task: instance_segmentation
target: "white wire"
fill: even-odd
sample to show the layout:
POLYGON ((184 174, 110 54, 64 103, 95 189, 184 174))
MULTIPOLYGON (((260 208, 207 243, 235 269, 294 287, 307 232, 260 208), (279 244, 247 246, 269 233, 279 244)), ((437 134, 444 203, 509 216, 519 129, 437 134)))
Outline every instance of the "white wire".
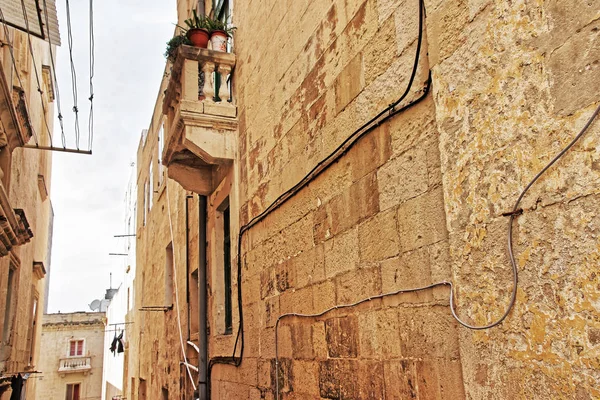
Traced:
POLYGON ((179 333, 181 348, 184 360, 184 363, 194 390, 195 392, 197 388, 195 384, 191 373, 189 364, 186 356, 181 325, 179 302, 178 292, 176 267, 175 256, 174 238, 173 231, 173 225, 171 215, 170 199, 169 194, 168 185, 168 181, 166 181, 165 186, 167 202, 167 207, 171 240, 172 249, 173 255, 172 259, 173 271, 173 279, 175 294, 175 300, 177 316, 177 324, 179 333))

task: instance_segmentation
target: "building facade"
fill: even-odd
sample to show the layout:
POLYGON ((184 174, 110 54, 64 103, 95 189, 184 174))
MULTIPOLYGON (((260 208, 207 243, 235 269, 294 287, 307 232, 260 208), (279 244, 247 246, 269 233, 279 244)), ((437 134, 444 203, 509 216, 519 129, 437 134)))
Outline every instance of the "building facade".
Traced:
POLYGON ((136 202, 137 193, 136 186, 136 169, 132 167, 132 175, 125 196, 126 211, 124 221, 124 236, 122 240, 124 247, 123 252, 128 254, 123 263, 123 269, 122 282, 111 300, 106 312, 107 324, 104 352, 103 393, 102 399, 110 400, 127 398, 128 377, 128 371, 131 367, 129 361, 131 349, 133 342, 130 338, 133 329, 134 319, 135 273, 135 265, 136 253, 135 248, 136 240, 135 236, 136 202), (111 347, 114 339, 121 337, 123 345, 123 352, 112 352, 111 347))
POLYGON ((237 26, 230 54, 182 46, 175 62, 167 65, 151 123, 143 133, 138 152, 137 260, 134 340, 138 350, 130 355, 128 399, 191 398, 195 386, 201 399, 349 399, 414 398, 427 399, 598 398, 600 333, 598 294, 598 208, 600 123, 592 121, 583 138, 528 189, 536 174, 577 135, 598 108, 600 78, 598 42, 600 8, 596 2, 550 1, 361 0, 241 2, 233 0, 201 3, 178 0, 179 24, 195 9, 223 17, 237 26), (518 283, 506 242, 511 243, 518 283))
POLYGON ((102 399, 103 361, 106 317, 104 312, 78 312, 65 314, 47 314, 43 316, 42 335, 41 345, 45 355, 41 358, 39 368, 42 374, 38 376, 35 394, 35 399, 64 399, 69 400, 102 399))
POLYGON ((53 129, 54 86, 51 57, 60 43, 54 0, 46 2, 45 11, 37 10, 43 17, 48 16, 50 23, 41 27, 34 22, 35 8, 28 7, 32 33, 28 34, 23 23, 23 12, 19 2, 4 2, 1 7, 0 39, 2 46, 0 53, 0 280, 0 399, 9 399, 13 388, 18 388, 30 398, 35 393, 36 373, 39 369, 40 342, 42 314, 46 307, 47 275, 50 269, 50 254, 53 214, 50 197, 51 153, 40 149, 50 146, 53 129), (11 388, 11 381, 18 378, 20 382, 11 388), (49 35, 42 35, 40 29, 44 30, 49 35))

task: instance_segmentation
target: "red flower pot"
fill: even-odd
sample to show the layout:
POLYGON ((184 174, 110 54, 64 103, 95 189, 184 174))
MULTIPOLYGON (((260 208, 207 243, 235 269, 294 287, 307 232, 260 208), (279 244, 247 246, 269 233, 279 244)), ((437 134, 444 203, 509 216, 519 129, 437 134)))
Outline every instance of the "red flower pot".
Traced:
POLYGON ((207 48, 209 37, 207 30, 194 28, 187 31, 186 35, 195 47, 207 48))

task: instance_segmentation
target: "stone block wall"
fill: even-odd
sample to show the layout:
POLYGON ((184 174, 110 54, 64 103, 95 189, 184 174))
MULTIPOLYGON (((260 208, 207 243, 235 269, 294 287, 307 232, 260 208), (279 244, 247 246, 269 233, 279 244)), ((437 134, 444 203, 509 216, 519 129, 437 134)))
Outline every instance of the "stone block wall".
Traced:
MULTIPOLYGON (((446 228, 439 147, 434 101, 430 97, 369 133, 333 165, 244 236, 242 284, 246 346, 241 367, 214 366, 212 378, 213 398, 274 398, 276 389, 275 326, 278 316, 288 313, 319 313, 331 307, 406 288, 419 287, 450 278, 448 233, 446 228)), ((234 78, 240 106, 240 186, 243 223, 248 221, 299 180, 346 137, 405 91, 414 62, 418 29, 418 2, 383 3, 375 1, 269 2, 260 14, 254 7, 236 3, 234 21, 239 28, 236 38, 237 67, 234 78), (269 32, 274 40, 266 41, 249 31, 269 32)), ((278 346, 280 361, 279 387, 283 398, 464 398, 457 326, 449 312, 447 289, 438 289, 388 297, 312 318, 285 318, 278 327, 278 346)), ((406 102, 417 98, 425 86, 428 72, 427 47, 424 43, 419 70, 406 102)), ((229 354, 231 346, 210 356, 229 354)))
MULTIPOLYGON (((442 179, 450 244, 450 263, 458 292, 458 311, 468 321, 481 325, 500 317, 508 303, 511 287, 510 266, 506 250, 507 218, 501 214, 511 210, 520 192, 536 173, 577 134, 598 104, 598 83, 600 78, 598 37, 600 5, 597 1, 427 1, 428 17, 427 26, 442 166, 442 179)), ((595 398, 599 396, 597 359, 600 349, 594 335, 598 325, 597 285, 598 265, 596 261, 598 217, 590 210, 598 205, 598 145, 600 126, 596 121, 584 138, 534 185, 521 204, 525 212, 515 222, 515 250, 520 276, 516 307, 499 328, 478 332, 460 329, 461 352, 466 391, 473 398, 595 398)))
MULTIPOLYGON (((426 44, 411 99, 423 86, 430 68, 432 72, 432 92, 424 101, 371 132, 328 170, 246 234, 242 249, 246 350, 241 368, 216 366, 212 381, 217 398, 271 398, 275 390, 274 326, 278 316, 287 313, 313 313, 389 291, 448 280, 456 284, 458 314, 466 321, 480 326, 495 320, 506 310, 511 288, 510 266, 506 251, 507 212, 524 186, 581 128, 597 104, 598 60, 598 2, 426 0, 426 44)), ((580 144, 543 177, 522 202, 525 213, 515 223, 515 244, 521 277, 516 306, 506 322, 494 330, 472 331, 459 326, 450 315, 447 287, 396 297, 310 319, 290 318, 280 323, 281 391, 286 398, 358 398, 405 397, 408 389, 418 398, 512 398, 596 398, 598 377, 595 360, 598 351, 596 278, 597 226, 592 210, 597 201, 597 123, 580 144)), ((361 124, 398 97, 406 85, 414 57, 418 1, 293 1, 236 4, 234 22, 238 27, 235 43, 238 62, 234 76, 240 113, 239 141, 241 222, 247 222, 298 181, 361 124)), ((226 355, 226 349, 210 355, 226 355)))
MULTIPOLYGON (((13 318, 8 341, 2 347, 2 356, 0 362, 0 373, 4 376, 28 369, 35 369, 39 364, 42 316, 45 307, 47 275, 34 273, 34 263, 42 263, 47 274, 50 269, 50 257, 49 244, 51 240, 52 207, 50 197, 52 156, 50 152, 18 147, 11 151, 5 142, 1 150, 3 162, 2 169, 3 182, 11 209, 22 209, 34 235, 29 242, 12 248, 11 254, 0 259, 0 319, 3 328, 6 306, 8 275, 11 262, 17 266, 13 291, 13 318), (37 313, 35 322, 33 316, 33 300, 37 298, 37 313), (30 342, 29 332, 33 334, 30 342), (34 321, 37 328, 33 330, 34 321)), ((40 146, 50 145, 50 137, 53 133, 53 103, 46 89, 42 86, 47 113, 44 115, 33 71, 33 59, 40 76, 43 61, 48 59, 50 49, 46 41, 32 39, 33 58, 27 44, 27 34, 9 27, 10 39, 7 39, 4 29, 0 34, 5 42, 10 42, 14 45, 16 61, 23 86, 28 101, 27 108, 30 121, 38 137, 31 139, 29 144, 35 144, 36 139, 40 146)), ((12 66, 13 62, 8 49, 0 54, 4 74, 10 88, 19 84, 12 66)), ((30 379, 25 386, 28 394, 35 393, 37 379, 30 379)), ((10 390, 4 392, 4 383, 0 390, 2 399, 10 397, 10 390)), ((2 132, 11 137, 16 137, 16 132, 11 130, 2 132)), ((3 123, 5 127, 9 127, 8 114, 2 114, 7 118, 3 123)))
MULTIPOLYGON (((599 3, 566 1, 425 0, 426 17, 422 51, 415 81, 404 102, 420 97, 431 71, 431 90, 423 100, 372 130, 319 176, 243 235, 241 281, 236 280, 237 229, 265 210, 279 196, 292 187, 366 121, 400 97, 408 85, 417 47, 418 0, 271 0, 260 2, 234 2, 236 68, 231 81, 238 110, 238 146, 233 168, 209 198, 209 357, 231 357, 237 328, 237 284, 242 286, 245 344, 241 366, 215 365, 211 376, 212 398, 273 399, 279 386, 281 398, 420 399, 598 398, 600 336, 597 263, 598 147, 599 124, 534 186, 521 205, 525 212, 515 220, 514 240, 520 279, 516 305, 502 326, 477 332, 463 327, 450 315, 448 286, 389 296, 323 313, 328 309, 388 293, 450 280, 455 284, 457 313, 465 322, 481 326, 498 319, 506 309, 511 291, 511 271, 506 251, 507 213, 526 184, 581 128, 597 104, 599 3), (218 208, 227 192, 232 198, 232 272, 233 334, 224 333, 218 229, 218 208), (312 318, 289 316, 280 321, 276 345, 275 329, 279 316, 290 313, 322 314, 312 318)), ((140 314, 140 376, 150 382, 154 394, 181 383, 176 325, 172 314, 140 314)), ((167 226, 164 194, 157 194, 153 221, 138 233, 137 301, 160 300, 162 293, 167 226)), ((181 266, 185 241, 181 210, 185 192, 173 185, 176 258, 181 266)), ((141 184, 152 152, 142 148, 139 159, 141 184)), ((179 1, 180 15, 193 7, 189 1, 179 1)))

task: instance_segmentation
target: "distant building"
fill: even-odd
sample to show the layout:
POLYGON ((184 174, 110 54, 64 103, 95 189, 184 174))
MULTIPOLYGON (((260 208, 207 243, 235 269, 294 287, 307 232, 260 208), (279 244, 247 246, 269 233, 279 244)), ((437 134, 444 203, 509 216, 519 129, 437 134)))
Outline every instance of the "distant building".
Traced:
POLYGON ((129 332, 133 327, 133 315, 135 272, 135 227, 136 199, 137 195, 136 180, 136 170, 132 164, 131 175, 125 197, 124 233, 123 250, 129 257, 123 257, 123 270, 122 281, 118 289, 113 289, 112 297, 106 308, 107 327, 106 331, 104 353, 103 394, 103 400, 126 399, 128 384, 127 376, 129 368, 133 369, 134 365, 130 366, 129 357, 132 347, 136 348, 130 340, 129 332), (122 336, 123 352, 111 351, 111 345, 115 338, 122 336))
POLYGON ((38 368, 41 373, 37 378, 35 398, 40 399, 90 400, 102 398, 103 355, 106 318, 104 312, 87 313, 83 312, 77 312, 66 314, 52 314, 44 315, 43 319, 41 344, 43 351, 38 368))

